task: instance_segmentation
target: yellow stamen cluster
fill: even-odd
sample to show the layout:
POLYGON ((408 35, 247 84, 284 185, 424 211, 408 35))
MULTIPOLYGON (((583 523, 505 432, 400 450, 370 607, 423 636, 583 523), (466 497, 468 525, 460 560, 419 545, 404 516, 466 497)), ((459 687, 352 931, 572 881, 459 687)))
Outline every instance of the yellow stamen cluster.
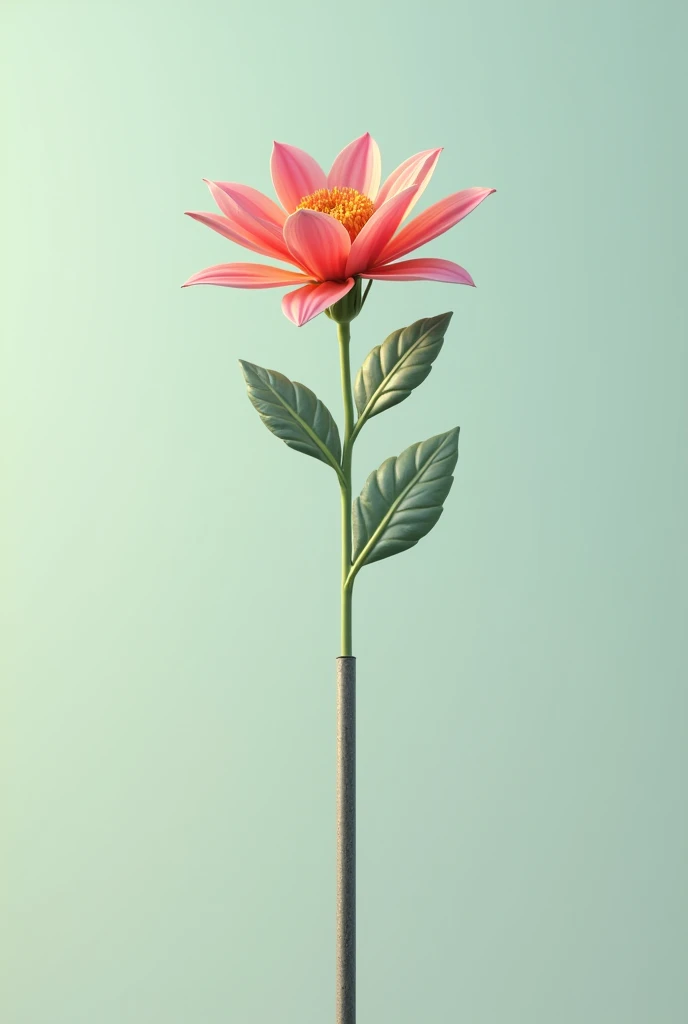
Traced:
POLYGON ((328 214, 342 223, 353 241, 374 212, 374 205, 372 199, 352 188, 346 187, 335 187, 330 189, 325 188, 320 189, 301 199, 297 209, 309 209, 328 214))

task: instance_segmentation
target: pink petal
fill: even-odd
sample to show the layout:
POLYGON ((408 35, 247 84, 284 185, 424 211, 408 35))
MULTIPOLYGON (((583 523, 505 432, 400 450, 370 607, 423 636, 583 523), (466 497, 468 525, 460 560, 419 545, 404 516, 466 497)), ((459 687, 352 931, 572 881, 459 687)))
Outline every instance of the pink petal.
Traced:
POLYGON ((251 289, 257 289, 288 286, 309 280, 305 275, 266 265, 249 263, 234 263, 211 266, 191 276, 181 287, 186 287, 199 284, 216 285, 228 287, 251 289))
POLYGON ((442 150, 442 148, 421 152, 409 158, 393 171, 386 180, 379 191, 376 202, 377 207, 403 189, 412 184, 418 184, 418 190, 407 210, 404 219, 408 216, 411 210, 420 197, 430 180, 442 150))
POLYGON ((299 148, 274 141, 271 162, 271 174, 276 193, 286 211, 290 213, 294 211, 302 198, 321 188, 325 188, 327 181, 325 173, 315 159, 299 148))
POLYGON ((287 317, 299 327, 320 313, 348 293, 355 283, 353 277, 344 282, 328 282, 306 285, 286 294, 282 300, 282 310, 287 317))
POLYGON ((392 239, 381 254, 378 263, 388 263, 408 253, 447 231, 471 212, 490 194, 496 190, 492 188, 482 188, 476 187, 457 192, 434 204, 417 216, 392 239))
POLYGON ((365 133, 342 150, 335 159, 327 179, 327 187, 350 187, 374 200, 378 191, 381 175, 381 158, 378 145, 371 137, 369 133, 365 133))
POLYGON ((286 216, 284 210, 271 199, 258 190, 243 184, 231 182, 218 182, 213 183, 235 199, 236 203, 252 216, 257 217, 275 224, 278 228, 282 229, 286 216))
POLYGON ((471 275, 463 268, 451 261, 437 258, 418 258, 380 266, 368 272, 362 272, 360 276, 364 278, 385 280, 408 281, 430 280, 448 283, 454 283, 475 286, 471 275))
POLYGON ((347 276, 356 275, 380 262, 379 256, 397 229, 411 200, 417 191, 418 185, 413 185, 400 192, 376 210, 353 241, 346 267, 347 276))
POLYGON ((227 238, 246 248, 259 254, 293 263, 294 259, 288 251, 284 243, 280 246, 274 245, 258 238, 252 233, 240 228, 236 221, 227 217, 217 214, 203 212, 187 211, 186 215, 203 224, 227 238))
POLYGON ((230 183, 221 186, 217 183, 204 178, 218 206, 239 233, 265 247, 265 252, 279 259, 291 261, 291 257, 284 241, 282 226, 257 214, 258 204, 249 200, 238 190, 234 190, 230 183))
POLYGON ((308 269, 313 277, 320 281, 334 280, 339 282, 347 276, 344 272, 351 247, 350 236, 342 224, 333 217, 321 212, 305 209, 301 209, 288 216, 284 228, 284 239, 292 256, 299 264, 308 269))

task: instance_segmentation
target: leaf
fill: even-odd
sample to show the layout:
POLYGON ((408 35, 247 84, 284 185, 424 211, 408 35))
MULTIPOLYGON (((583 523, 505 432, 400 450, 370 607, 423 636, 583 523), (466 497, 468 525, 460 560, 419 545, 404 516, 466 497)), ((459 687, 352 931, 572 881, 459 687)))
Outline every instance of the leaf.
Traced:
POLYGON ((404 400, 430 373, 432 364, 439 354, 452 313, 448 312, 434 317, 422 319, 389 335, 381 345, 377 346, 369 353, 357 375, 354 387, 354 395, 361 425, 366 420, 404 400))
POLYGON ((239 360, 246 381, 249 397, 267 428, 291 448, 331 465, 340 476, 342 472, 340 464, 341 448, 338 428, 330 412, 311 390, 302 384, 291 381, 281 373, 260 367, 247 361, 239 360))
POLYGON ((398 456, 389 458, 375 471, 370 474, 359 496, 353 503, 353 541, 354 549, 352 575, 356 573, 362 566, 411 548, 432 529, 443 511, 443 503, 453 483, 453 471, 457 461, 459 427, 410 446, 398 456))

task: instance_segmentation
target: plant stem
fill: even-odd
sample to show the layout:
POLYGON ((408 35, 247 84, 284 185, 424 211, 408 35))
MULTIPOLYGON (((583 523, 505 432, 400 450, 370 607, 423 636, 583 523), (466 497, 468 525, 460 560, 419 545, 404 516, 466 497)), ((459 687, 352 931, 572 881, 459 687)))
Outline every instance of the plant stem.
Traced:
POLYGON ((341 655, 337 660, 337 904, 336 927, 336 1024, 355 1024, 356 1014, 356 906, 355 883, 356 868, 355 771, 355 695, 356 661, 352 654, 352 596, 353 580, 349 580, 352 561, 352 498, 351 475, 353 422, 354 416, 350 364, 350 324, 338 322, 341 380, 344 414, 344 431, 340 480, 342 507, 341 655))
POLYGON ((352 599, 353 581, 347 581, 351 567, 352 545, 352 522, 351 518, 352 494, 351 475, 353 420, 354 416, 353 409, 349 348, 350 344, 350 325, 346 323, 337 323, 338 332, 342 394, 344 410, 344 432, 342 462, 343 478, 340 482, 342 509, 342 568, 341 591, 341 656, 346 657, 352 656, 352 599))

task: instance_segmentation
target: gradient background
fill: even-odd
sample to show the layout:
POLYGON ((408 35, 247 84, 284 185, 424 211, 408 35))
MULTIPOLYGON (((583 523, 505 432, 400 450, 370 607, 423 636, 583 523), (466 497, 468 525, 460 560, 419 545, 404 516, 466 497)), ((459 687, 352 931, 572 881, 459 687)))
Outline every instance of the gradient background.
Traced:
POLYGON ((422 254, 456 259, 472 272, 479 288, 377 283, 352 335, 355 365, 394 328, 450 308, 455 312, 445 348, 429 379, 409 401, 370 423, 356 448, 355 485, 388 455, 459 422, 462 429, 456 482, 439 526, 412 551, 362 571, 355 592, 355 651, 359 658, 359 1017, 362 1024, 682 1024, 688 1017, 686 522, 688 518, 686 382, 684 44, 688 19, 669 3, 381 4, 369 6, 11 2, 3 8, 6 178, 2 432, 5 463, 3 701, 3 1024, 320 1024, 334 1017, 334 658, 338 651, 339 494, 334 474, 271 438, 246 398, 237 358, 247 358, 309 384, 341 419, 335 327, 323 316, 299 330, 280 314, 280 294, 178 287, 196 269, 251 256, 181 214, 186 209, 214 209, 201 177, 241 180, 268 191, 272 138, 309 148, 326 166, 347 141, 369 129, 382 148, 385 175, 413 151, 446 147, 420 208, 463 186, 494 185, 499 192, 422 254))

